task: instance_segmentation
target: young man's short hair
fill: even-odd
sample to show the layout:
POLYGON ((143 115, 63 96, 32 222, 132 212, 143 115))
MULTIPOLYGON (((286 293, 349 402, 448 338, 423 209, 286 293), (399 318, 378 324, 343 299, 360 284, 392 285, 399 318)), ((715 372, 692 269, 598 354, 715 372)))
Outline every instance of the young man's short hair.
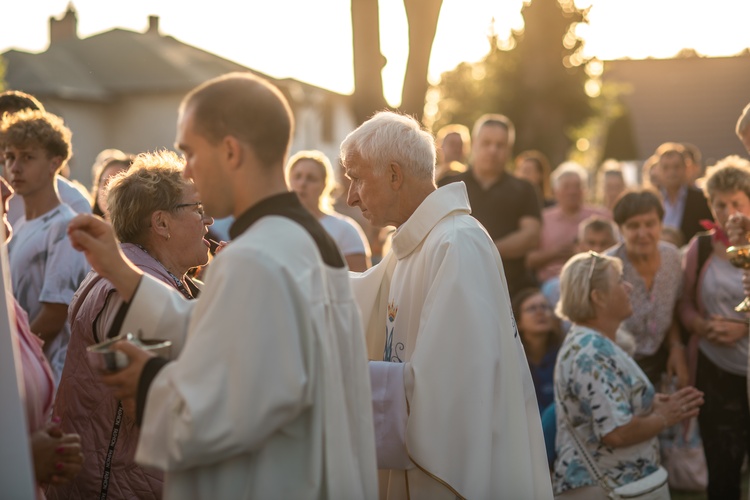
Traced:
POLYGON ((44 150, 50 158, 55 157, 62 157, 61 168, 71 156, 71 141, 72 133, 65 125, 61 118, 51 113, 37 110, 26 110, 11 114, 5 114, 0 121, 0 143, 6 147, 10 146, 19 148, 38 147, 44 150))

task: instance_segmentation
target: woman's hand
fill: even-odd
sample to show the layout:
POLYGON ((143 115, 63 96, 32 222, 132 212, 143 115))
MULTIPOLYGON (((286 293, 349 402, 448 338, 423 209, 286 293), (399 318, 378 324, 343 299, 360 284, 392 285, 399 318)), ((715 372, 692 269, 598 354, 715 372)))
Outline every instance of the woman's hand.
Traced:
POLYGON ((665 427, 670 427, 686 419, 698 416, 700 406, 704 403, 703 397, 703 393, 694 387, 690 386, 679 390, 672 394, 656 393, 653 404, 653 412, 659 415, 664 419, 665 427))
POLYGON ((676 342, 671 344, 666 367, 667 375, 671 378, 676 376, 677 382, 677 387, 681 389, 687 387, 689 380, 689 373, 683 345, 676 342))
POLYGON ((715 314, 709 322, 709 329, 706 338, 710 341, 720 345, 729 346, 734 346, 736 342, 748 335, 748 325, 732 321, 728 321, 724 318, 715 314))
POLYGON ((32 455, 35 475, 38 482, 59 484, 69 482, 80 472, 83 461, 83 456, 81 452, 80 437, 76 434, 63 434, 58 437, 51 435, 46 428, 32 434, 31 439, 32 455))
POLYGON ((736 246, 748 244, 748 232, 750 232, 750 218, 738 212, 730 215, 725 225, 726 232, 731 244, 736 246))

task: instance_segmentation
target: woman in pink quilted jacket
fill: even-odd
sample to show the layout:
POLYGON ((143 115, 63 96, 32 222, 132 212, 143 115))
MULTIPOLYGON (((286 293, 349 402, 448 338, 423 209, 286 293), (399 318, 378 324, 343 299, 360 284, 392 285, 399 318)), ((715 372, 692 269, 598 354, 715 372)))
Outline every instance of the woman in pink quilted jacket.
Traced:
MULTIPOLYGON (((162 472, 140 467, 133 461, 138 438, 134 409, 123 405, 99 382, 99 374, 87 363, 86 348, 117 334, 127 306, 110 283, 92 271, 81 284, 69 308, 69 317, 72 333, 54 411, 62 420, 62 429, 80 433, 85 461, 83 470, 71 484, 50 486, 47 493, 50 499, 67 498, 156 499, 161 497, 162 472)), ((200 292, 195 282, 186 275, 189 269, 207 264, 209 247, 204 237, 214 220, 206 215, 193 184, 182 176, 184 162, 175 153, 164 152, 139 154, 129 170, 117 175, 108 186, 108 205, 111 221, 126 256, 143 271, 178 289, 190 300, 200 292)))

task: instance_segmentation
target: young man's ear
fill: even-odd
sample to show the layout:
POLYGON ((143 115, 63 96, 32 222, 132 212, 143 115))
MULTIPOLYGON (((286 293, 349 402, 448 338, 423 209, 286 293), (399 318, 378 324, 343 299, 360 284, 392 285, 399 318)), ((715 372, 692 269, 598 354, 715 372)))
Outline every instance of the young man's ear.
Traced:
POLYGON ((62 157, 60 156, 54 156, 50 158, 50 169, 53 176, 60 172, 63 166, 64 162, 62 157))
POLYGON ((223 158, 231 168, 235 168, 241 164, 242 164, 244 152, 242 145, 234 136, 228 135, 223 138, 221 142, 222 151, 223 158))

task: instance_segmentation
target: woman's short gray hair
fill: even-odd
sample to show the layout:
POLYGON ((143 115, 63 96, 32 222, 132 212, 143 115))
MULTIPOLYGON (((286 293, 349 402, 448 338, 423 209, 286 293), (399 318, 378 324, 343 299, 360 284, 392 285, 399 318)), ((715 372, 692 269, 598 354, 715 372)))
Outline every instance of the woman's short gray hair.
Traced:
POLYGON ((717 194, 738 191, 744 192, 750 200, 750 162, 747 160, 736 155, 732 155, 726 157, 707 169, 707 173, 704 187, 704 191, 710 203, 717 194))
POLYGON ((409 116, 387 111, 377 113, 347 136, 342 143, 340 157, 343 164, 346 165, 347 156, 355 154, 372 166, 375 175, 381 175, 392 161, 399 164, 406 173, 423 180, 434 180, 434 172, 436 157, 434 139, 431 133, 423 129, 417 121, 409 116))
POLYGON ((594 252, 578 253, 570 258, 563 267, 560 277, 560 299, 556 307, 556 313, 560 317, 577 323, 594 319, 596 314, 591 299, 591 291, 596 290, 608 291, 608 273, 609 267, 614 267, 618 273, 622 273, 622 262, 617 258, 599 254, 594 252))
POLYGON ((565 176, 570 175, 574 175, 579 178, 582 188, 585 189, 588 187, 588 173, 585 168, 576 162, 569 161, 561 164, 551 173, 551 183, 554 190, 558 188, 561 179, 565 176))
POLYGON ((151 214, 159 210, 173 210, 182 200, 186 188, 192 185, 192 181, 185 179, 183 173, 185 162, 174 152, 164 150, 155 152, 142 153, 136 156, 130 169, 114 176, 108 184, 108 207, 112 224, 117 238, 124 243, 144 243, 144 237, 150 225, 151 214))

